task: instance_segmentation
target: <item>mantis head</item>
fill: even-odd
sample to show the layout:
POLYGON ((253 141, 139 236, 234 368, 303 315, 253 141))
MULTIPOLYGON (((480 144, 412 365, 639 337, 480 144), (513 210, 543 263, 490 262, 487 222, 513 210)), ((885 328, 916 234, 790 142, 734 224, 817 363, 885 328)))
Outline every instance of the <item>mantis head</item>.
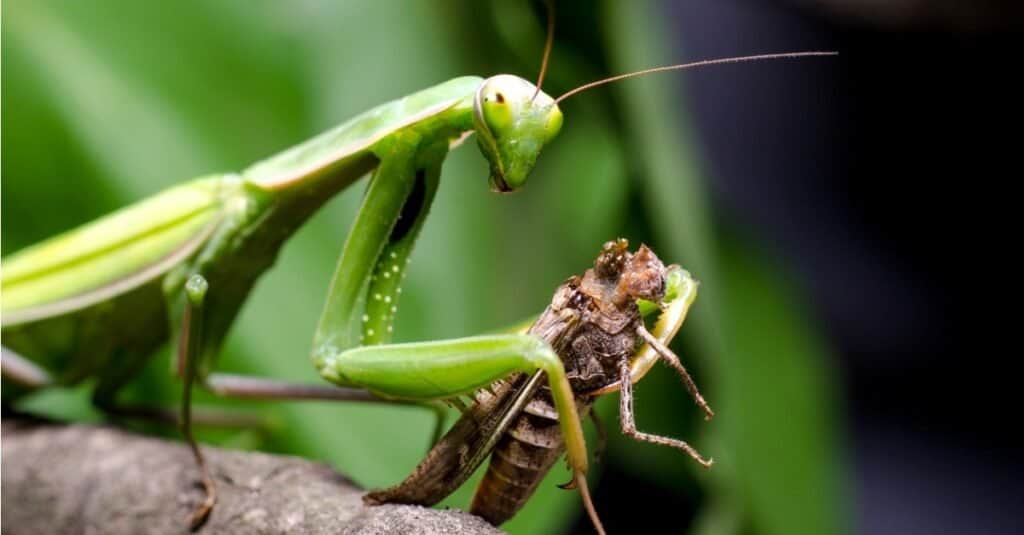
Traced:
POLYGON ((555 137, 561 128, 563 117, 558 105, 562 100, 595 87, 639 76, 662 72, 733 63, 779 59, 789 59, 813 56, 832 56, 838 53, 825 51, 766 54, 708 60, 652 68, 609 77, 581 85, 554 99, 540 89, 551 43, 551 25, 540 78, 536 86, 525 79, 512 75, 497 75, 485 80, 475 93, 473 117, 478 143, 491 168, 490 180, 492 189, 499 192, 514 192, 524 184, 545 144, 555 137))
POLYGON ((490 164, 490 182, 492 190, 499 192, 512 192, 523 186, 534 166, 538 155, 546 144, 558 134, 563 121, 563 116, 558 106, 551 97, 526 80, 512 75, 498 75, 487 79, 480 86, 475 94, 473 115, 478 144, 483 154, 490 164))
POLYGON ((490 181, 492 190, 499 192, 513 192, 524 185, 543 147, 558 134, 563 121, 563 116, 558 105, 564 99, 597 86, 652 73, 728 63, 809 56, 835 55, 835 52, 805 52, 761 55, 718 59, 660 67, 609 77, 582 85, 563 94, 556 99, 541 91, 553 44, 554 28, 554 1, 545 2, 547 10, 547 36, 540 71, 536 85, 522 78, 512 75, 496 75, 485 80, 474 94, 473 121, 479 147, 490 164, 490 181))

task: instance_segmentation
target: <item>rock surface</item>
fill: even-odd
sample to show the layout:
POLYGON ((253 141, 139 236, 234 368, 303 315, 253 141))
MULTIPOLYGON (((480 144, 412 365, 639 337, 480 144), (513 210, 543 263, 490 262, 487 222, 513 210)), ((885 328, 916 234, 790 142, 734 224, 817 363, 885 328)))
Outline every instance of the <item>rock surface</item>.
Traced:
MULTIPOLYGON (((190 452, 184 444, 141 436, 106 426, 52 423, 5 416, 2 425, 2 530, 4 534, 57 533, 188 534, 186 518, 204 496, 190 452)), ((218 485, 218 504, 198 534, 244 533, 249 534, 303 533, 308 534, 494 534, 502 533, 479 518, 460 511, 393 505, 369 507, 362 503, 362 490, 327 466, 299 458, 202 447, 218 485)))

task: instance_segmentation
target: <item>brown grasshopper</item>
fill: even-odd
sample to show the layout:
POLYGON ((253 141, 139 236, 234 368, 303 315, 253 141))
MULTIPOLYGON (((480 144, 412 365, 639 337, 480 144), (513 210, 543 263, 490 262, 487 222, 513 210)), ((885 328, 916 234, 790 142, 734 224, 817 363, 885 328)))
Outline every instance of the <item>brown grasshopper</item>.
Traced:
MULTIPOLYGON (((544 340, 557 352, 566 370, 580 416, 588 414, 597 421, 590 409, 598 396, 620 390, 620 422, 623 433, 635 439, 680 449, 707 468, 713 463, 682 440, 644 433, 636 429, 633 411, 632 387, 659 358, 678 372, 698 406, 711 418, 713 413, 676 355, 666 346, 681 325, 696 294, 696 282, 677 265, 666 267, 645 244, 631 254, 625 238, 605 243, 593 266, 582 276, 572 276, 557 289, 551 303, 527 332, 544 340), (661 312, 652 333, 645 326, 641 306, 661 312)), ((469 510, 498 526, 517 514, 565 449, 556 411, 542 372, 511 375, 472 395, 469 403, 453 400, 463 414, 406 479, 393 487, 371 491, 364 498, 368 504, 399 503, 434 505, 458 488, 489 454, 491 460, 486 474, 477 489, 469 510)), ((572 480, 561 488, 580 488, 586 509, 599 533, 604 532, 585 486, 572 480)))

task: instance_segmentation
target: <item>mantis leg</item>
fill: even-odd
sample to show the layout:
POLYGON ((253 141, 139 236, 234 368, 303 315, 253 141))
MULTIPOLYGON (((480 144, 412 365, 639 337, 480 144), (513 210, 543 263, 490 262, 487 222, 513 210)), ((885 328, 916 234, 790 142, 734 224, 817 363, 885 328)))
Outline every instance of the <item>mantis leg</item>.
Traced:
MULTIPOLYGON (((390 340, 400 287, 408 259, 437 188, 442 162, 448 150, 447 139, 428 143, 416 132, 401 132, 384 142, 375 151, 380 159, 345 244, 316 336, 315 347, 349 348, 359 344, 383 343, 390 340)), ((381 398, 365 390, 293 383, 269 379, 212 373, 204 379, 203 385, 218 395, 248 398, 275 399, 306 399, 387 402, 422 406, 434 410, 436 421, 432 444, 440 438, 447 412, 443 404, 431 402, 411 402, 381 398)))
POLYGON ((276 400, 306 400, 347 401, 409 405, 425 408, 433 411, 435 415, 435 424, 431 441, 432 445, 440 439, 448 411, 443 403, 429 401, 425 402, 407 401, 382 398, 365 389, 340 387, 336 386, 290 382, 245 375, 214 373, 206 377, 202 384, 204 388, 219 396, 249 399, 276 400))
POLYGON ((178 358, 183 368, 183 389, 180 425, 183 434, 191 449, 200 472, 206 496, 202 504, 194 511, 189 520, 189 526, 193 531, 204 523, 216 502, 216 487, 201 451, 192 433, 192 415, 191 396, 193 383, 198 371, 198 357, 202 349, 202 328, 205 297, 209 288, 207 281, 200 275, 192 275, 185 285, 186 299, 178 348, 178 358))
POLYGON ((359 347, 333 355, 320 355, 316 362, 320 373, 325 379, 342 386, 362 386, 384 396, 414 400, 445 399, 472 392, 516 372, 531 373, 539 370, 545 372, 566 444, 568 462, 583 496, 587 496, 585 475, 587 468, 587 455, 584 436, 573 393, 560 358, 543 340, 531 335, 491 335, 443 341, 359 347))
POLYGON ((0 371, 2 377, 27 388, 34 389, 44 387, 52 384, 52 379, 47 371, 6 347, 0 346, 0 371))
POLYGON ((638 440, 671 447, 685 452, 703 466, 710 468, 714 460, 703 458, 694 448, 684 441, 672 438, 640 432, 636 427, 633 409, 632 382, 630 378, 630 363, 625 358, 620 364, 621 381, 620 398, 620 421, 623 434, 638 440))
POLYGON ((314 339, 314 360, 323 355, 331 355, 359 345, 387 343, 391 339, 392 323, 396 313, 401 281, 416 238, 428 211, 438 184, 442 162, 448 150, 447 139, 427 141, 414 132, 398 132, 374 150, 381 160, 372 178, 343 249, 314 339))
MULTIPOLYGON (((291 382, 244 375, 213 373, 203 378, 199 377, 199 357, 203 348, 202 330, 205 299, 210 286, 202 275, 196 274, 190 277, 185 286, 186 298, 176 359, 178 374, 183 382, 183 392, 179 423, 183 433, 192 450, 202 474, 204 485, 207 490, 207 499, 192 517, 191 524, 195 527, 201 524, 215 500, 214 485, 192 432, 194 417, 191 399, 192 385, 198 380, 201 386, 219 396, 252 399, 352 401, 401 404, 420 406, 434 410, 436 417, 433 443, 440 437, 446 414, 445 408, 441 403, 408 401, 383 398, 361 388, 349 388, 291 382)), ((133 411, 133 415, 153 416, 158 419, 167 419, 160 410, 147 408, 133 411)))

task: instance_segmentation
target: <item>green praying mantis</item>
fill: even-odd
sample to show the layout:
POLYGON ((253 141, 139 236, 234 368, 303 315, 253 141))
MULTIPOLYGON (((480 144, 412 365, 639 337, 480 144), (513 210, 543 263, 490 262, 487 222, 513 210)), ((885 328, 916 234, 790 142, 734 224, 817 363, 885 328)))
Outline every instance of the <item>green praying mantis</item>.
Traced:
MULTIPOLYGON (((587 459, 582 426, 560 356, 536 336, 521 333, 407 344, 389 344, 406 266, 437 188, 445 155, 472 134, 489 165, 490 187, 502 193, 523 188, 541 150, 556 137, 564 119, 558 102, 585 89, 639 74, 731 62, 828 54, 813 52, 731 58, 663 67, 596 81, 554 98, 541 90, 542 74, 536 85, 517 76, 461 77, 378 106, 317 137, 238 172, 203 176, 2 259, 3 402, 11 403, 30 390, 95 380, 94 403, 111 413, 147 412, 118 403, 117 394, 156 350, 170 340, 176 345, 177 370, 183 385, 180 424, 198 464, 207 496, 189 522, 200 526, 216 502, 216 489, 192 433, 191 389, 194 383, 223 396, 371 401, 427 404, 471 393, 511 374, 541 372, 551 390, 575 483, 585 492, 587 459), (324 203, 368 173, 373 173, 342 251, 313 340, 312 360, 319 374, 332 384, 310 385, 216 372, 214 360, 243 302, 262 273, 272 266, 282 244, 324 203)), ((661 343, 669 342, 685 315, 686 299, 668 305, 652 334, 661 343)), ((633 358, 632 380, 638 380, 656 358, 649 344, 633 358)))

